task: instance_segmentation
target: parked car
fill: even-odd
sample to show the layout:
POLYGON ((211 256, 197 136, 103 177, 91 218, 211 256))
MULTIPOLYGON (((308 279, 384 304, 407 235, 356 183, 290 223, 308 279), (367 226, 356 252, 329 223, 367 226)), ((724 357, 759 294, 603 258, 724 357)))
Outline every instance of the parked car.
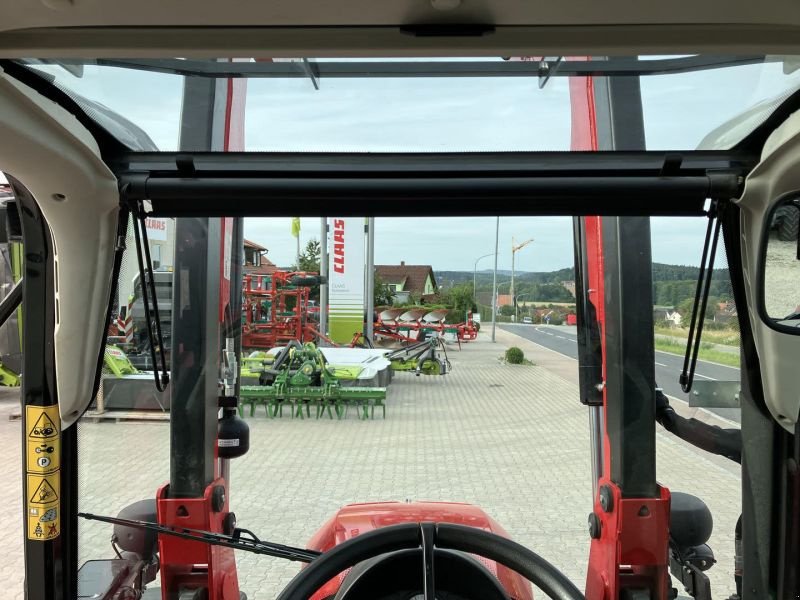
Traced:
POLYGON ((524 318, 523 316, 522 323, 525 324, 532 324, 533 322, 531 317, 527 316, 525 316, 524 318))

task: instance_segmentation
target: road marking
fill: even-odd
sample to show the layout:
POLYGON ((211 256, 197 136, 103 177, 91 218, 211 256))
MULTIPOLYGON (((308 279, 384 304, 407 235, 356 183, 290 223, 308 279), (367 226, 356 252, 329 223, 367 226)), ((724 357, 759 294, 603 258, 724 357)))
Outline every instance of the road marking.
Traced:
MULTIPOLYGON (((711 361, 703 361, 699 360, 698 363, 705 363, 708 365, 712 365, 715 367, 722 367, 736 371, 740 371, 735 367, 725 365, 711 361)), ((544 346, 547 349, 577 361, 577 358, 557 349, 544 346)), ((655 354, 661 354, 675 358, 680 358, 680 355, 673 354, 660 351, 656 351, 655 354)), ((535 326, 534 331, 556 337, 563 337, 561 336, 556 336, 535 326)), ((716 381, 717 379, 697 373, 695 373, 695 376, 707 380, 716 381)), ((577 339, 570 335, 569 337, 563 338, 577 343, 577 339)), ((669 368, 670 365, 658 362, 655 362, 656 365, 669 368)), ((534 343, 538 343, 533 339, 523 336, 519 336, 534 343)))

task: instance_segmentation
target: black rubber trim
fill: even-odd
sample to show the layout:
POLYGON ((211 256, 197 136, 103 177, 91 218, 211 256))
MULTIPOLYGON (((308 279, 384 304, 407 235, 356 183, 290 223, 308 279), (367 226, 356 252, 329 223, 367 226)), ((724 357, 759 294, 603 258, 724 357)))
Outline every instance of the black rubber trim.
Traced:
POLYGON ((585 600, 583 593, 564 575, 553 565, 537 554, 514 541, 480 529, 461 525, 442 523, 437 525, 436 543, 438 548, 457 550, 479 555, 503 565, 515 571, 533 583, 550 597, 556 599, 585 600))

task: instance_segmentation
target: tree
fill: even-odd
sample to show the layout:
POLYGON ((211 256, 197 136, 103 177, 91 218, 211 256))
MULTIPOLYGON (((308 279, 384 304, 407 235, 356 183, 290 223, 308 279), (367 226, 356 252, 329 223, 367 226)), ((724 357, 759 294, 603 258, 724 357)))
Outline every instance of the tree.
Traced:
POLYGON ((375 307, 387 305, 391 305, 394 295, 389 287, 380 277, 376 272, 374 276, 374 283, 373 298, 375 307))
MULTIPOLYGON (((694 301, 694 297, 690 297, 685 299, 678 304, 677 310, 683 319, 683 322, 688 324, 691 317, 694 301)), ((706 320, 713 320, 715 316, 720 300, 718 297, 713 296, 709 296, 707 302, 705 317, 706 320)))
POLYGON ((307 242, 304 250, 300 255, 299 260, 298 271, 312 272, 319 273, 320 271, 320 260, 321 252, 320 243, 317 239, 312 239, 307 242))
POLYGON ((440 295, 441 302, 464 315, 469 311, 474 311, 478 308, 474 306, 473 297, 473 292, 471 283, 465 283, 453 287, 440 295))
MULTIPOLYGON (((299 257, 299 265, 294 265, 295 270, 303 272, 316 273, 320 273, 320 262, 321 250, 320 243, 317 239, 312 239, 307 242, 304 250, 299 257)), ((314 301, 319 302, 320 298, 320 285, 316 284, 309 287, 309 299, 314 301)))

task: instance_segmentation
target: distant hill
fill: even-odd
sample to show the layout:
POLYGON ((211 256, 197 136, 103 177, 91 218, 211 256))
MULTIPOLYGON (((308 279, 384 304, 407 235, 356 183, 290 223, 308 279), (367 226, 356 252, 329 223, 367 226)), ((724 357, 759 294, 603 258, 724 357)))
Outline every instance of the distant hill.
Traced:
MULTIPOLYGON (((536 283, 558 283, 574 279, 574 271, 571 267, 549 272, 524 272, 516 271, 515 280, 519 282, 536 283)), ((435 271, 436 282, 440 285, 448 287, 462 283, 471 283, 473 279, 473 271, 435 271)), ((477 271, 476 278, 479 288, 482 283, 490 286, 493 276, 492 270, 477 271)), ((498 270, 498 280, 506 280, 510 278, 511 270, 498 270)))
MULTIPOLYGON (((654 305, 678 306, 688 298, 693 298, 695 291, 699 268, 695 266, 677 265, 654 263, 652 267, 653 279, 653 301, 654 305)), ((562 282, 574 280, 574 268, 566 268, 548 272, 516 272, 515 282, 518 293, 531 291, 537 298, 562 299, 557 288, 562 282)), ((714 269, 710 294, 714 301, 732 300, 728 269, 714 269)), ((472 283, 473 275, 471 271, 443 271, 435 271, 437 283, 446 289, 461 284, 472 283)), ((476 273, 477 291, 491 290, 493 274, 489 269, 476 273)), ((509 280, 511 272, 506 270, 498 271, 498 282, 509 280)))
MULTIPOLYGON (((666 281, 683 281, 692 280, 696 282, 699 272, 699 268, 695 266, 677 265, 658 263, 652 263, 653 282, 666 281)), ((515 279, 525 282, 536 283, 557 283, 574 280, 574 268, 566 268, 547 272, 516 272, 515 279)), ((449 287, 460 283, 471 282, 473 278, 473 271, 463 271, 435 270, 436 279, 439 284, 449 287)), ((476 278, 479 284, 492 281, 493 274, 491 270, 477 271, 476 278)), ((715 269, 713 279, 726 281, 730 280, 727 269, 715 269)), ((511 270, 498 270, 498 277, 510 277, 511 270)))

